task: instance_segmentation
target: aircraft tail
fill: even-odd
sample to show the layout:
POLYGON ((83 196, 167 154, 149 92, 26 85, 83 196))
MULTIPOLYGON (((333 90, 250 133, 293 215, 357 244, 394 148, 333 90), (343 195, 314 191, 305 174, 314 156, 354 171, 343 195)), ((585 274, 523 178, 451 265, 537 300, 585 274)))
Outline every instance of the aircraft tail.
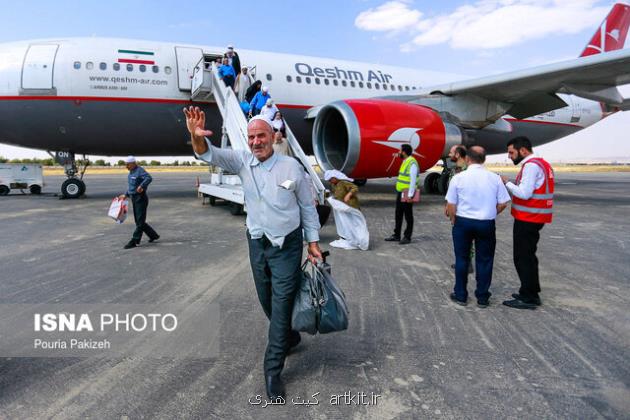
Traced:
POLYGON ((615 4, 610 12, 599 27, 583 51, 580 56, 588 56, 598 54, 623 48, 630 23, 630 5, 622 3, 615 4))

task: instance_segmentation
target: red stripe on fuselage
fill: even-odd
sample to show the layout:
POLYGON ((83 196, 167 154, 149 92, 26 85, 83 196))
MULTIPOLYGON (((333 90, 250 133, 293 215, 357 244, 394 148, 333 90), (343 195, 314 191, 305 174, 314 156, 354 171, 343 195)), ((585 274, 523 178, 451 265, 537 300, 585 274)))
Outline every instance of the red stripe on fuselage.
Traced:
POLYGON ((121 63, 140 64, 145 64, 152 65, 156 63, 153 61, 146 60, 126 59, 118 59, 118 62, 121 63))

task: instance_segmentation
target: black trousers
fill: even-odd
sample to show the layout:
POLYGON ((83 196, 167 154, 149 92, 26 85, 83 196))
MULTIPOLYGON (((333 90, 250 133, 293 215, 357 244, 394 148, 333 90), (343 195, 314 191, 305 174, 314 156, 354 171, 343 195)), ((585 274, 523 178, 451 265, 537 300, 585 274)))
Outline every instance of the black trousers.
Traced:
POLYGON ((273 246, 267 238, 254 239, 247 233, 250 261, 256 289, 259 300, 265 314, 270 321, 268 333, 268 342, 264 358, 264 367, 265 375, 276 375, 281 373, 289 347, 289 336, 298 334, 291 331, 291 318, 294 300, 298 290, 302 274, 301 267, 301 261, 303 248, 302 235, 302 228, 299 227, 285 237, 283 248, 273 246))
POLYGON ((133 210, 136 227, 131 238, 137 243, 139 243, 142 237, 143 232, 147 234, 148 237, 152 239, 157 238, 158 234, 146 221, 147 211, 149 200, 146 192, 141 194, 134 194, 130 196, 133 206, 133 210))
POLYGON ((513 227, 513 251, 515 267, 520 279, 521 285, 519 293, 524 301, 528 301, 537 298, 540 292, 540 288, 538 268, 538 259, 536 255, 537 246, 540 236, 540 231, 545 224, 526 222, 515 219, 513 227))
POLYGON ((394 236, 400 237, 402 226, 403 218, 403 214, 406 222, 406 228, 404 232, 404 237, 410 239, 412 234, 414 221, 413 216, 413 203, 409 202, 401 202, 401 192, 398 192, 396 200, 395 221, 395 225, 394 236))

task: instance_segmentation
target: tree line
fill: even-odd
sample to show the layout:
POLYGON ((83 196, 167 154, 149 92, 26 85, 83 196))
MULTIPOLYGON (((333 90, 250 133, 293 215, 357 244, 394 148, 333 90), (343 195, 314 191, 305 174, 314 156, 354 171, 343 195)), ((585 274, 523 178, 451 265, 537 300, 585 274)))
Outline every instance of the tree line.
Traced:
MULTIPOLYGON (((34 158, 10 159, 0 156, 0 163, 31 164, 39 164, 43 166, 53 166, 58 165, 53 158, 34 158)), ((140 160, 136 163, 141 166, 207 166, 206 162, 188 161, 182 161, 176 160, 170 163, 165 163, 155 160, 148 161, 144 160, 140 160)), ((95 166, 101 166, 110 167, 117 166, 124 167, 125 164, 124 160, 118 160, 116 164, 113 164, 102 159, 98 159, 93 161, 89 161, 89 164, 95 166)))

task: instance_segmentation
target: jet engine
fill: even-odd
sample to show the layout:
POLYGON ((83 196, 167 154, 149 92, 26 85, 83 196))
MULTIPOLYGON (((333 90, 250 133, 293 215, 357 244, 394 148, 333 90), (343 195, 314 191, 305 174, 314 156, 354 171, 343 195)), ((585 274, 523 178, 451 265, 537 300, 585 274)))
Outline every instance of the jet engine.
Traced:
POLYGON ((422 171, 429 169, 442 157, 447 155, 451 146, 462 143, 463 135, 461 129, 456 125, 442 119, 440 115, 430 108, 410 103, 376 99, 338 100, 324 106, 318 113, 313 126, 313 149, 319 163, 324 170, 337 169, 354 178, 361 179, 396 176, 401 162, 397 155, 402 144, 410 144, 422 171))

